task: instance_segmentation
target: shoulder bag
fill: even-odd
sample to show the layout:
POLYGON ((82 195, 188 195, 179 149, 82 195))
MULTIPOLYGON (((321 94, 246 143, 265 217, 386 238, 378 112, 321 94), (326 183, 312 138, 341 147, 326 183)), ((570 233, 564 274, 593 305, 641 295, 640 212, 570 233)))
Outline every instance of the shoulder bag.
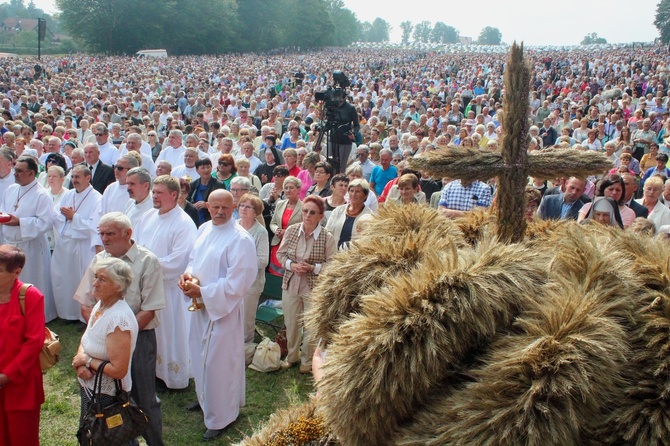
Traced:
MULTIPOLYGON (((59 354, 61 350, 61 346, 58 335, 45 326, 45 332, 44 343, 39 358, 41 369, 43 372, 53 367, 59 361, 59 354)), ((19 291, 19 298, 22 314, 25 318, 25 297, 27 291, 33 284, 23 283, 19 291)))
POLYGON ((81 446, 116 446, 124 444, 139 436, 145 431, 148 424, 148 417, 138 406, 131 402, 128 392, 124 391, 119 380, 115 380, 116 392, 115 400, 112 404, 102 407, 101 397, 102 379, 104 368, 109 362, 104 360, 98 369, 95 377, 92 397, 88 412, 84 415, 82 423, 77 433, 77 437, 81 446))

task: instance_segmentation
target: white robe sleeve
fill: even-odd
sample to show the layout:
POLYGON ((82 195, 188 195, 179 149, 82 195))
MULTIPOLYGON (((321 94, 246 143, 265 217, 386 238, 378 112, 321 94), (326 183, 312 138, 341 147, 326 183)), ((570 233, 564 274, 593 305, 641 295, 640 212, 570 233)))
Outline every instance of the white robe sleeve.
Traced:
MULTIPOLYGON (((201 287, 201 294, 211 320, 215 321, 229 315, 241 302, 255 280, 258 271, 257 264, 256 248, 253 239, 248 235, 240 237, 238 233, 227 245, 222 254, 226 260, 221 262, 227 265, 227 271, 215 282, 201 287)), ((215 251, 221 248, 212 247, 215 251)))
POLYGON ((40 194, 37 199, 36 210, 36 215, 32 217, 23 217, 19 218, 20 222, 20 234, 23 241, 32 240, 44 234, 53 227, 54 219, 54 214, 51 200, 47 194, 40 194))
POLYGON ((170 234, 166 235, 165 240, 171 240, 172 244, 172 251, 167 255, 159 258, 159 262, 161 266, 165 280, 170 280, 177 281, 180 275, 184 272, 185 264, 185 260, 189 259, 189 255, 193 248, 197 233, 197 229, 192 221, 188 221, 192 225, 180 224, 176 229, 175 234, 170 234))

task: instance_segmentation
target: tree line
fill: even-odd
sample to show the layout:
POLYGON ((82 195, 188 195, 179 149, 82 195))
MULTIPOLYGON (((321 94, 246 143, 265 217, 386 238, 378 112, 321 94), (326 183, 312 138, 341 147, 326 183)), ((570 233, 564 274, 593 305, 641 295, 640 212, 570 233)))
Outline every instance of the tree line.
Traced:
POLYGON ((390 25, 381 18, 371 23, 359 21, 354 13, 345 7, 342 0, 144 0, 140 2, 133 0, 56 0, 56 4, 62 12, 59 17, 62 27, 87 50, 111 54, 131 54, 142 48, 166 48, 169 54, 219 54, 233 52, 256 52, 288 47, 299 47, 303 49, 320 48, 328 46, 345 46, 356 41, 382 42, 389 39, 390 25))
MULTIPOLYGON (((400 24, 402 35, 402 43, 408 43, 411 36, 415 42, 428 43, 448 44, 460 42, 460 32, 455 28, 442 22, 437 22, 433 25, 428 21, 424 21, 414 24, 409 21, 405 21, 400 24)), ((481 31, 476 43, 487 45, 500 45, 502 40, 502 35, 498 28, 486 26, 481 31)))

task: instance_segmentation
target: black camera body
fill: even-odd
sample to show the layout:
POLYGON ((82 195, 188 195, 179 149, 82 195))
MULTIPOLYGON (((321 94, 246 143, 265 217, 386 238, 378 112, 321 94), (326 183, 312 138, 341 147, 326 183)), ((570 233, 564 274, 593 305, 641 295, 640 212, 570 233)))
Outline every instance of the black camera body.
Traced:
POLYGON ((343 98, 345 93, 342 89, 343 88, 328 86, 324 92, 315 92, 315 100, 318 102, 323 102, 326 113, 325 119, 334 119, 337 112, 337 108, 339 107, 341 98, 343 98))

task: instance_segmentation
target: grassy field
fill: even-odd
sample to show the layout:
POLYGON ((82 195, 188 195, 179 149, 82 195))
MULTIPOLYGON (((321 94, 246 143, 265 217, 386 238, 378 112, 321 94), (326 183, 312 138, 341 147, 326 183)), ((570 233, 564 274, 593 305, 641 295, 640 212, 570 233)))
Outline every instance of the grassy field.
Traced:
MULTIPOLYGON (((75 436, 78 426, 80 407, 80 401, 76 376, 70 365, 83 331, 83 325, 68 323, 57 320, 49 324, 50 328, 59 334, 63 348, 60 362, 46 373, 44 381, 46 400, 42 408, 40 428, 41 445, 46 446, 65 446, 77 444, 75 436)), ((310 375, 300 375, 297 368, 265 374, 246 369, 246 406, 242 409, 238 420, 227 429, 223 436, 209 444, 230 445, 240 441, 244 435, 249 435, 278 408, 286 407, 292 402, 303 401, 312 390, 312 379, 310 375)), ((181 391, 170 391, 158 393, 162 402, 163 430, 166 445, 191 445, 202 444, 201 436, 205 429, 201 412, 186 412, 185 407, 196 400, 194 386, 192 380, 189 388, 181 391)))

